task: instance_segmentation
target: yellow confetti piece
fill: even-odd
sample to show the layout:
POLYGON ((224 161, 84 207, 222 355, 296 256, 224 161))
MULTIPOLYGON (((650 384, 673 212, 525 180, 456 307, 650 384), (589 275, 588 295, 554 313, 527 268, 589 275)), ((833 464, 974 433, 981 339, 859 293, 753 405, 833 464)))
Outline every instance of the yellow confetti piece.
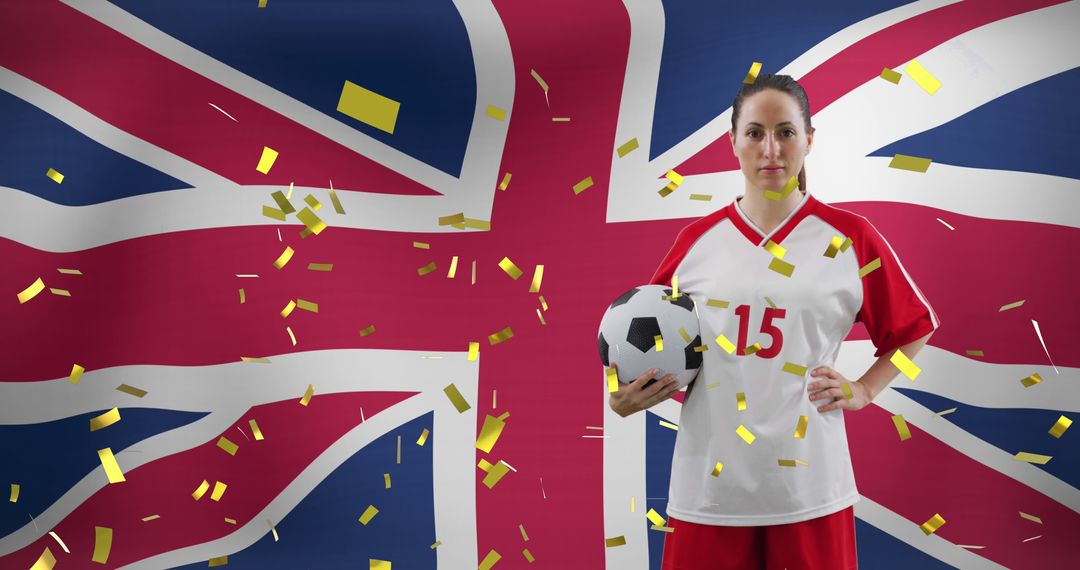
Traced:
POLYGON ((475 445, 476 449, 489 453, 497 442, 505 426, 504 422, 493 416, 487 414, 475 445))
POLYGON ((391 563, 390 561, 381 560, 375 559, 369 559, 369 570, 392 570, 391 563))
POLYGON ((228 564, 228 555, 212 558, 208 559, 208 567, 217 567, 224 566, 228 564))
POLYGON ((486 472, 489 472, 493 465, 485 459, 481 459, 478 463, 477 467, 486 472))
POLYGON ((915 364, 898 348, 891 357, 890 362, 897 368, 909 379, 914 381, 921 373, 921 368, 915 364))
POLYGON ((888 166, 892 168, 922 173, 926 173, 932 162, 932 159, 911 156, 899 154, 895 154, 888 166))
POLYGON ((22 304, 34 298, 44 290, 45 286, 43 280, 39 277, 34 282, 19 293, 17 295, 19 303, 22 304))
POLYGON ((585 190, 593 186, 594 185, 593 178, 590 176, 586 178, 575 184, 572 188, 575 194, 578 195, 585 190))
POLYGON ((198 501, 204 496, 205 492, 209 489, 210 485, 208 481, 203 480, 192 494, 194 500, 198 501))
POLYGON ((236 523, 237 525, 236 520, 231 518, 225 517, 224 520, 224 522, 235 525, 236 523))
POLYGON ((969 356, 978 357, 983 357, 985 356, 984 351, 980 350, 965 350, 965 354, 969 356))
POLYGON ((125 477, 118 464, 110 447, 98 450, 99 458, 110 484, 112 484, 126 481, 125 477))
POLYGON ((840 252, 843 253, 847 251, 847 250, 853 243, 852 239, 850 237, 846 237, 840 247, 840 252))
POLYGON ((346 214, 335 190, 331 187, 328 192, 333 206, 336 213, 342 215, 346 214))
POLYGON ((958 408, 954 407, 949 409, 938 412, 933 415, 937 416, 942 416, 955 412, 958 408))
POLYGON ((605 547, 610 548, 622 546, 626 545, 626 540, 624 536, 620 535, 620 536, 605 539, 605 547))
POLYGON ((55 295, 69 297, 71 296, 70 291, 63 289, 53 288, 49 288, 50 292, 55 295))
POLYGON ((384 481, 385 489, 391 489, 391 477, 390 473, 384 473, 384 481))
POLYGON ((901 441, 905 441, 911 438, 911 434, 907 424, 902 415, 893 415, 892 420, 899 436, 901 441))
POLYGON ((85 369, 83 366, 74 363, 72 369, 69 375, 69 382, 74 385, 78 384, 85 369))
POLYGON ((752 345, 748 346, 744 349, 744 355, 749 355, 753 354, 757 352, 762 349, 761 344, 756 342, 752 345))
POLYGON ((708 350, 708 346, 706 345, 698 345, 700 346, 695 346, 693 347, 693 351, 699 353, 704 352, 708 350))
POLYGON ((1073 421, 1062 414, 1048 433, 1056 438, 1060 438, 1071 425, 1073 421))
POLYGON ((414 241, 412 244, 414 248, 428 250, 430 249, 430 244, 427 243, 414 241))
POLYGON ((130 395, 141 398, 145 396, 148 392, 144 390, 124 384, 120 384, 116 389, 117 390, 130 395))
POLYGON ((916 60, 912 60, 909 64, 904 67, 905 73, 909 76, 930 95, 934 95, 941 85, 941 82, 928 71, 916 60))
POLYGON ((471 285, 475 285, 476 283, 476 260, 473 260, 471 264, 471 285))
POLYGON ((464 214, 459 212, 459 213, 447 216, 439 217, 438 221, 440 226, 457 224, 465 222, 465 218, 464 214))
POLYGON ((500 460, 498 463, 492 466, 485 476, 482 481, 489 489, 494 487, 509 471, 508 465, 504 462, 500 460))
POLYGON ((778 459, 778 466, 785 467, 791 467, 793 468, 797 466, 796 460, 782 459, 778 459))
POLYGON ((1021 380, 1022 385, 1025 387, 1030 387, 1041 382, 1042 380, 1041 376, 1037 372, 1021 380))
POLYGON ((673 182, 671 182, 659 191, 657 192, 661 197, 665 197, 669 195, 677 189, 678 185, 673 182))
POLYGON ((834 236, 831 240, 826 250, 823 255, 830 258, 834 258, 840 250, 844 240, 841 236, 834 236))
POLYGON ((147 517, 141 518, 142 522, 147 522, 159 519, 161 515, 154 514, 156 515, 151 515, 147 517))
POLYGON ((278 257, 273 264, 274 268, 281 269, 290 261, 294 254, 294 250, 290 247, 286 246, 284 251, 278 257))
POLYGON ((464 398, 459 391, 455 384, 452 383, 444 388, 444 392, 450 400, 459 413, 463 413, 472 407, 464 398))
POLYGON ((115 407, 110 410, 90 419, 90 431, 92 432, 109 426, 121 420, 121 417, 117 407, 115 407))
POLYGON ((1046 464, 1053 456, 1049 456, 1024 452, 1018 452, 1014 457, 1015 460, 1037 464, 1046 464))
POLYGON ((808 423, 808 416, 804 415, 801 415, 798 421, 793 437, 800 439, 805 439, 806 431, 808 423))
POLYGON ((764 247, 767 251, 779 259, 783 259, 787 252, 787 249, 771 240, 769 240, 764 247))
POLYGON ((881 72, 879 76, 884 79, 894 84, 898 84, 903 76, 898 72, 893 70, 886 67, 881 72))
POLYGON ((752 444, 756 440, 756 436, 748 430, 745 426, 740 424, 736 431, 736 432, 748 445, 752 444))
POLYGON ((707 301, 706 305, 711 307, 724 308, 728 308, 730 303, 727 301, 720 300, 709 298, 707 301))
POLYGON ((279 209, 264 205, 262 207, 262 215, 269 218, 284 222, 286 219, 286 214, 279 209))
POLYGON ((552 117, 552 122, 570 122, 572 118, 568 117, 552 117))
POLYGON ((375 325, 370 325, 359 331, 360 337, 364 337, 374 333, 376 329, 375 325))
POLYGON ((289 316, 297 306, 296 301, 290 300, 284 308, 279 313, 282 318, 285 318, 289 316))
POLYGON ((674 431, 679 431, 679 426, 673 423, 669 422, 665 420, 659 420, 659 426, 665 427, 674 431))
POLYGON ((684 181, 684 177, 675 171, 673 170, 668 170, 665 176, 676 188, 682 185, 684 181))
POLYGON ((653 525, 650 530, 655 530, 663 532, 672 532, 675 530, 671 527, 664 526, 658 525, 653 525))
POLYGON ((1018 511, 1020 517, 1025 519, 1039 524, 1043 524, 1041 518, 1036 516, 1025 513, 1021 511, 1018 511))
POLYGON ((767 190, 764 193, 765 197, 774 201, 779 201, 790 195, 798 186, 798 178, 794 176, 789 178, 783 187, 779 191, 767 190))
POLYGON ((542 309, 545 311, 549 310, 548 309, 548 305, 546 301, 542 295, 539 298, 541 305, 542 309))
POLYGON ((212 501, 219 502, 223 495, 227 489, 228 485, 219 481, 215 481, 214 488, 212 492, 210 497, 212 501))
POLYGON ((1000 309, 999 307, 999 312, 1010 310, 1022 306, 1027 300, 1021 300, 1016 302, 1004 305, 1000 309))
POLYGON ((519 279, 523 273, 508 257, 504 257, 498 264, 501 269, 510 277, 515 280, 519 279))
POLYGON ((249 426, 251 430, 256 441, 261 441, 265 439, 263 434, 255 419, 251 419, 249 422, 249 426))
POLYGON ((680 328, 679 331, 681 337, 683 338, 686 343, 690 343, 693 340, 689 335, 685 329, 686 328, 680 328))
POLYGON ((714 341, 725 351, 729 354, 733 354, 736 348, 734 344, 724 335, 720 334, 714 341))
POLYGON ((690 194, 689 197, 690 200, 705 201, 711 201, 713 197, 712 195, 696 194, 690 194))
POLYGON ((746 398, 745 393, 741 392, 736 394, 737 404, 737 411, 745 411, 747 408, 746 398))
POLYGON ((106 564, 110 554, 113 538, 113 528, 95 526, 95 543, 92 557, 92 561, 101 564, 106 564))
POLYGON ((317 303, 301 299, 297 299, 296 304, 299 309, 315 313, 318 313, 318 305, 317 303))
POLYGON ((313 384, 309 384, 303 396, 299 401, 300 405, 304 406, 308 406, 309 403, 314 393, 314 388, 313 384))
POLYGON ((31 566, 30 570, 51 570, 55 567, 56 559, 47 546, 43 552, 39 557, 35 563, 31 566))
POLYGON ((499 121, 504 121, 506 116, 506 112, 505 110, 494 105, 488 105, 485 114, 499 121))
POLYGON ((77 275, 83 275, 81 271, 77 269, 73 269, 57 268, 57 271, 62 274, 77 275))
POLYGON ((523 524, 519 524, 519 528, 523 541, 528 542, 529 540, 528 534, 527 534, 523 524))
POLYGON ((346 80, 343 86, 337 107, 337 111, 387 133, 393 134, 400 109, 400 103, 396 101, 362 87, 350 81, 346 80))
POLYGON ((788 373, 798 376, 802 377, 806 374, 808 367, 789 362, 785 362, 782 371, 788 373))
POLYGON ((513 332, 511 327, 506 327, 499 331, 488 336, 488 340, 491 345, 495 345, 505 341, 513 337, 513 332))
POLYGON ((312 194, 308 194, 304 199, 305 203, 306 203, 310 206, 312 210, 317 211, 321 209, 322 205, 312 194))
POLYGON ((609 393, 617 392, 619 389, 619 383, 617 375, 617 368, 606 368, 605 372, 609 393))
POLYGON ((507 189, 512 177, 512 173, 508 172, 507 171, 498 186, 499 191, 504 191, 507 189))
POLYGON ((858 275, 860 279, 864 278, 866 276, 877 269, 881 267, 881 261, 880 257, 868 263, 859 269, 858 275))
POLYGON ((273 537, 275 542, 278 542, 279 538, 278 534, 274 525, 271 520, 267 519, 266 521, 271 530, 273 537))
POLYGON ((764 298, 767 303, 771 308, 775 309, 778 307, 777 306, 773 300, 769 297, 768 296, 764 296, 764 298))
MULTIPOLYGON (((279 190, 272 193, 271 197, 277 205, 280 212, 287 215, 296 212, 295 208, 291 203, 286 195, 281 191, 279 190)), ((291 197, 292 188, 290 185, 290 195, 291 197)), ((266 208, 264 205, 264 213, 266 208)))
POLYGON ((467 218, 463 222, 464 227, 469 228, 476 229, 484 231, 491 231, 491 223, 490 221, 467 218))
POLYGON ((525 558, 529 563, 533 563, 535 560, 534 556, 530 553, 530 551, 526 548, 527 549, 523 549, 522 553, 525 558))
POLYGON ((369 505, 362 514, 359 518, 359 522, 366 526, 378 513, 380 511, 373 505, 369 505))
POLYGON ((217 447, 218 447, 230 455, 235 456, 238 449, 238 445, 222 435, 217 442, 217 447))
POLYGON ((295 215, 298 219, 305 224, 307 230, 315 235, 319 235, 322 231, 326 229, 327 224, 320 218, 309 208, 306 207, 295 215))
POLYGON ((762 63, 758 62, 753 62, 749 70, 747 75, 742 82, 745 84, 751 84, 755 83, 759 73, 762 67, 762 63))
POLYGON ((620 158, 624 157, 631 152, 639 148, 639 143, 637 138, 635 137, 624 143, 617 148, 617 153, 620 158))
POLYGON ((854 394, 853 393, 849 382, 841 382, 841 386, 840 386, 844 396, 848 401, 854 398, 854 394))
POLYGON ((246 302, 246 297, 244 288, 240 288, 238 291, 240 300, 240 304, 245 304, 246 302))
POLYGON ((534 269, 534 274, 530 285, 529 292, 532 293, 538 293, 541 287, 542 282, 544 273, 544 265, 536 265, 534 269))
POLYGON ((437 266, 435 262, 430 263, 417 269, 418 276, 424 276, 436 270, 437 266))
POLYGON ((654 509, 650 508, 646 515, 649 521, 658 526, 663 526, 667 521, 654 509))
POLYGON ((932 534, 947 522, 945 520, 940 514, 936 514, 920 526, 921 530, 928 536, 932 534))
POLYGON ((771 261, 768 267, 769 269, 786 277, 791 277, 794 270, 795 266, 782 260, 779 258, 774 257, 771 261))
POLYGON ((490 550, 478 566, 478 570, 489 570, 501 559, 501 555, 494 550, 490 550))
POLYGON ((716 462, 715 466, 711 472, 711 476, 718 477, 721 473, 724 467, 722 462, 716 462))
POLYGON ((271 148, 264 146, 256 170, 264 174, 268 174, 280 153, 271 148))
POLYGON ((61 184, 64 178, 64 175, 52 168, 49 168, 46 173, 46 176, 53 180, 56 184, 61 184))
POLYGON ((10 489, 9 502, 16 503, 19 497, 21 486, 20 488, 20 484, 14 483, 10 483, 10 489))
POLYGON ((422 432, 418 439, 417 438, 416 444, 420 446, 424 446, 428 438, 430 432, 426 427, 422 432))
POLYGON ((535 69, 531 69, 531 75, 545 93, 546 94, 548 92, 549 88, 548 84, 543 79, 535 69))
POLYGON ((657 353, 663 351, 664 347, 663 339, 661 335, 654 335, 654 344, 657 353))
POLYGON ((436 549, 439 546, 441 546, 442 542, 438 540, 437 540, 428 548, 432 549, 436 549))

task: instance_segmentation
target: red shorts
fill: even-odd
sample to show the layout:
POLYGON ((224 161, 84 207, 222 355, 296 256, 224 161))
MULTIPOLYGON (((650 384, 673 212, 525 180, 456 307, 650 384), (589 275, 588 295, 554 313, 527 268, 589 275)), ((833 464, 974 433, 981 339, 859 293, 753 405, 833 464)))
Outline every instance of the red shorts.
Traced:
POLYGON ((797 523, 753 527, 701 525, 669 518, 669 524, 674 530, 665 536, 662 570, 739 570, 750 569, 783 570, 826 569, 846 570, 857 568, 853 506, 836 513, 797 523))

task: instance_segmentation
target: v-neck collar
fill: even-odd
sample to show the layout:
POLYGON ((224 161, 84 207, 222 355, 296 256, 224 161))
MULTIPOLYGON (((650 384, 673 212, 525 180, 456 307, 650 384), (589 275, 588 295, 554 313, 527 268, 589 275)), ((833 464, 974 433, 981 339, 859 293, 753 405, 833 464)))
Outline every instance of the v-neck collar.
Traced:
POLYGON ((792 211, 772 232, 766 233, 756 226, 744 213, 738 205, 738 199, 743 196, 738 196, 728 205, 728 217, 746 238, 757 247, 762 246, 770 240, 779 244, 799 223, 813 211, 816 206, 817 202, 808 191, 799 204, 792 211))

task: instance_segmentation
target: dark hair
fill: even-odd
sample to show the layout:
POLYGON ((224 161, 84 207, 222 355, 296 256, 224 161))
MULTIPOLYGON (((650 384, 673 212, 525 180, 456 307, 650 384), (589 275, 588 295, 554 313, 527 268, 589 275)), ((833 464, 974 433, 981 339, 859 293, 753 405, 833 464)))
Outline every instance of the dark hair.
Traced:
MULTIPOLYGON (((789 75, 767 74, 758 77, 752 84, 743 84, 736 95, 732 108, 732 133, 736 133, 736 125, 743 101, 747 97, 768 89, 776 90, 787 94, 795 99, 799 106, 803 116, 808 134, 813 132, 809 102, 805 91, 800 84, 789 75)), ((799 187, 801 191, 806 191, 806 182, 805 165, 798 174, 799 187)))

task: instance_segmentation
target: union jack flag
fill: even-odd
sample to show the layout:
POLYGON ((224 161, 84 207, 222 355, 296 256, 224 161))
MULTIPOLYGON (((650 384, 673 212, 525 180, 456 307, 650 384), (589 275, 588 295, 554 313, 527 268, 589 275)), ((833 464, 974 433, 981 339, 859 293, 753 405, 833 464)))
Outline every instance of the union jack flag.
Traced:
MULTIPOLYGON (((1080 523, 1080 459, 1065 420, 1080 411, 1073 252, 1080 243, 1080 172, 1071 135, 1080 122, 1074 94, 1080 91, 1080 3, 1055 1, 777 2, 764 5, 678 0, 494 2, 414 0, 392 2, 11 0, 0 3, 0 287, 0 490, 0 565, 4 568, 342 567, 659 569, 663 533, 650 528, 646 510, 664 511, 674 433, 658 421, 678 422, 678 398, 624 420, 612 414, 595 349, 596 327, 609 300, 648 279, 682 226, 730 202, 744 187, 728 141, 731 99, 751 64, 798 78, 809 94, 817 134, 806 172, 815 197, 868 217, 890 242, 945 324, 916 359, 923 372, 914 383, 901 377, 868 408, 846 417, 861 502, 856 505, 859 557, 864 567, 1044 568, 1080 556, 1070 530, 1080 523), (338 110, 349 83, 400 105, 388 130, 338 110), (931 96, 908 76, 893 84, 878 75, 915 60, 943 83, 931 96), (934 159, 924 174, 887 167, 895 153, 934 159), (327 223, 317 234, 277 202, 274 192, 327 223), (670 168, 686 177, 675 193, 658 195, 670 168), (900 441, 890 415, 904 415, 912 438, 900 441), (929 536, 918 527, 936 514, 947 522, 929 536), (1015 460, 1020 452, 1053 457, 1042 464, 1015 460)), ((874 360, 865 332, 854 330, 836 367, 855 376, 874 360)))

